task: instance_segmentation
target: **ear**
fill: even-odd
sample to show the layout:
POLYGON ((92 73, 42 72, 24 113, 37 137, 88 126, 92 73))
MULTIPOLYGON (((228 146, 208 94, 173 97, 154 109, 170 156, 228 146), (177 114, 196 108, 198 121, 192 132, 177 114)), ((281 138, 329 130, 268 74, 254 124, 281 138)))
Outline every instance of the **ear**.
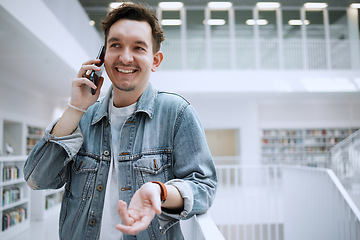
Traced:
POLYGON ((159 51, 154 55, 153 64, 153 65, 151 69, 152 72, 155 72, 160 65, 163 59, 163 53, 159 51))

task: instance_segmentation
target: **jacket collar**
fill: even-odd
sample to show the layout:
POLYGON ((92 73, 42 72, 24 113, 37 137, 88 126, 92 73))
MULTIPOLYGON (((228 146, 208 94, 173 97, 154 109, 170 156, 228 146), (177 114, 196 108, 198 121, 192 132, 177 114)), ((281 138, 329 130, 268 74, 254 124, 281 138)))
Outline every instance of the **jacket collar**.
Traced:
MULTIPOLYGON (((137 107, 135 111, 136 114, 140 112, 144 112, 148 115, 150 119, 153 117, 154 111, 155 100, 157 96, 158 92, 154 89, 150 83, 149 82, 147 87, 140 97, 137 104, 137 107)), ((107 93, 104 97, 99 100, 99 104, 95 107, 94 111, 96 111, 95 113, 91 124, 93 125, 100 121, 103 117, 105 117, 109 118, 109 114, 108 112, 109 106, 109 102, 112 95, 113 88, 112 84, 107 93)))

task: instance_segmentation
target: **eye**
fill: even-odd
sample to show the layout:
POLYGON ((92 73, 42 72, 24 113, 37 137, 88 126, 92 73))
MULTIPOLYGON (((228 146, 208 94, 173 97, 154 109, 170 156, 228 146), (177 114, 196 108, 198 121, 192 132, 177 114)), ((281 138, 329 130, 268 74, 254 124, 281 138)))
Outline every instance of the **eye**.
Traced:
POLYGON ((134 48, 137 50, 144 51, 145 51, 147 50, 142 47, 138 46, 134 48))
POLYGON ((115 48, 120 47, 120 44, 116 43, 114 43, 109 46, 115 48))

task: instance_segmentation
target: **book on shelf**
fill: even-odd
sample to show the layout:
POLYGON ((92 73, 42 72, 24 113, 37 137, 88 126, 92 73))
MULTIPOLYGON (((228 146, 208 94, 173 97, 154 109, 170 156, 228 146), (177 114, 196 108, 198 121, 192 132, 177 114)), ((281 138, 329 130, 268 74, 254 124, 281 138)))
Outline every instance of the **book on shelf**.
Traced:
POLYGON ((4 211, 3 213, 2 230, 4 231, 10 227, 14 226, 22 222, 26 219, 26 209, 24 208, 17 208, 8 211, 4 211))
POLYGON ((2 195, 2 206, 5 206, 16 202, 20 200, 23 196, 24 188, 20 187, 16 187, 14 188, 8 189, 4 189, 2 195))
POLYGON ((7 181, 19 179, 19 168, 16 166, 5 166, 3 169, 3 181, 7 181))

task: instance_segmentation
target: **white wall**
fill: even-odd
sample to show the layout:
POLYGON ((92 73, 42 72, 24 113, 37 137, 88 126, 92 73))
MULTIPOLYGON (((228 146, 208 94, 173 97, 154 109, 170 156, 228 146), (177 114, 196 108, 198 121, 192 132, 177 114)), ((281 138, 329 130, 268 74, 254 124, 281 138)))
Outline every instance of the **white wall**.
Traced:
POLYGON ((184 94, 194 107, 199 115, 205 129, 237 129, 240 134, 239 142, 240 156, 242 164, 255 164, 260 163, 261 148, 260 148, 261 128, 320 128, 343 127, 360 127, 360 102, 358 97, 353 98, 337 94, 332 95, 326 94, 312 94, 308 93, 298 94, 290 94, 285 96, 275 93, 266 97, 256 94, 225 94, 213 93, 215 94, 184 94))
POLYGON ((266 103, 260 103, 258 107, 259 117, 259 127, 264 128, 320 128, 343 127, 360 127, 360 116, 359 112, 360 106, 359 102, 350 100, 346 102, 342 101, 339 99, 331 99, 319 101, 315 100, 311 102, 305 99, 303 102, 299 101, 293 101, 266 103))
POLYGON ((46 96, 46 94, 41 94, 30 91, 19 86, 13 86, 5 82, 7 81, 1 81, 2 86, 0 88, 0 118, 22 122, 36 126, 41 127, 45 127, 52 121, 53 117, 53 112, 57 104, 50 96, 46 96))

